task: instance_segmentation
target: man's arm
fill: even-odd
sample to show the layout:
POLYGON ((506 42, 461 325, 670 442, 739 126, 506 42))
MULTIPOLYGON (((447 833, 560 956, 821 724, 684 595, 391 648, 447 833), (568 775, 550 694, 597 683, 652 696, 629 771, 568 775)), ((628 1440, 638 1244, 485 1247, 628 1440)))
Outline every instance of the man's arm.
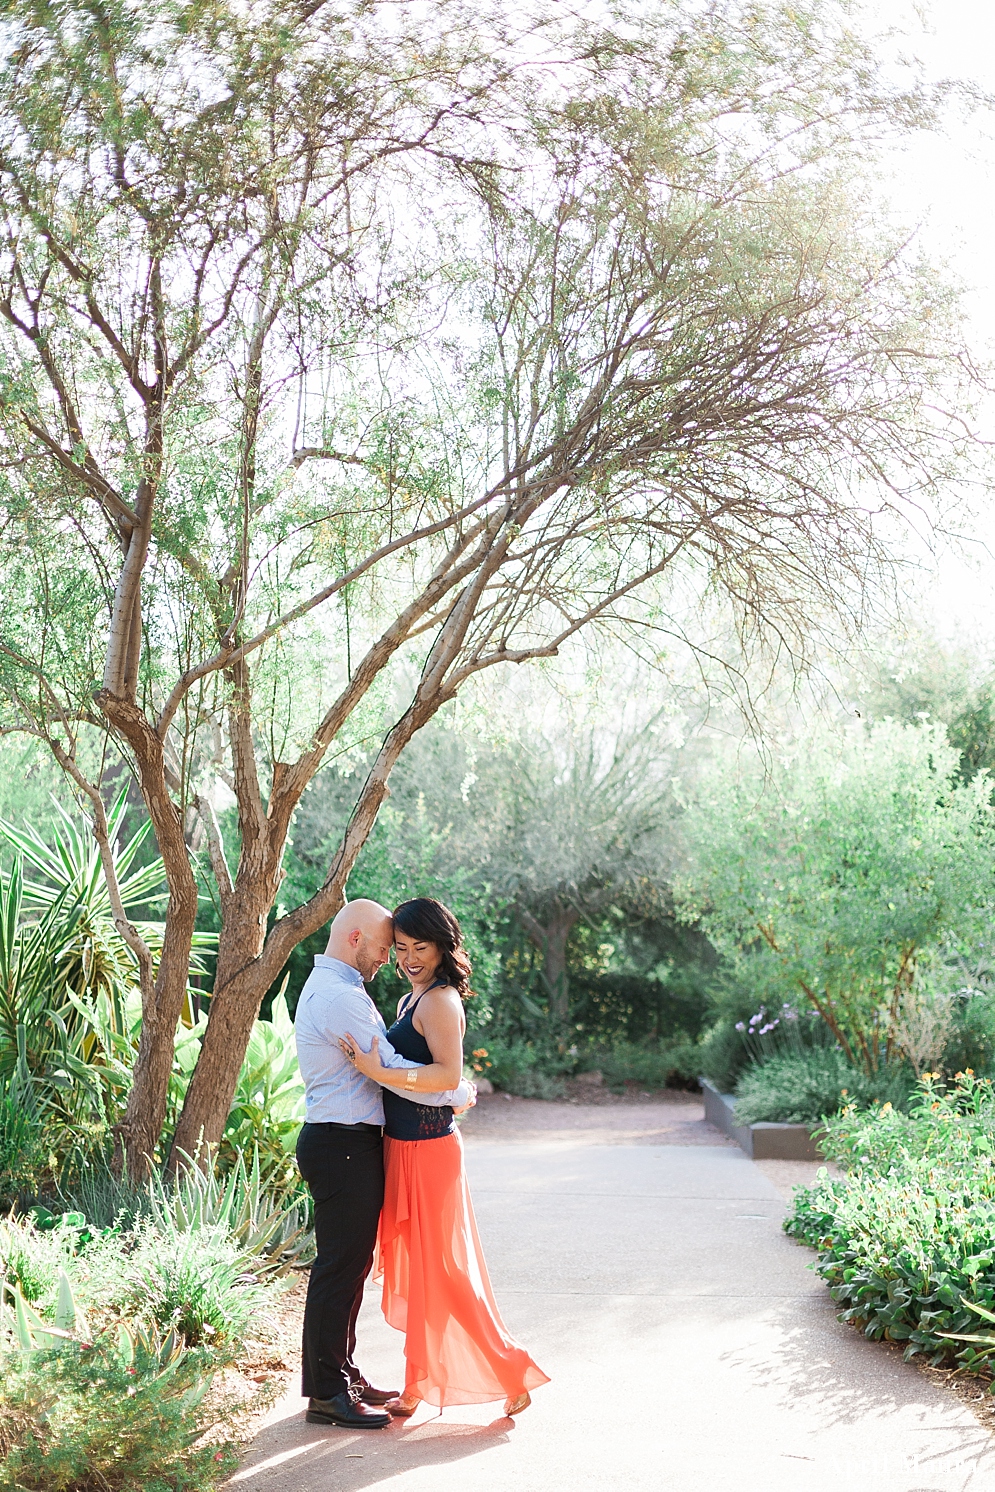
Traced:
MULTIPOLYGON (((385 1034, 385 1026, 371 1000, 357 990, 334 1002, 334 1014, 335 1030, 329 1025, 325 1034, 337 1045, 339 1039, 349 1032, 355 1037, 364 1051, 369 1052, 376 1037, 381 1064, 390 1069, 409 1069, 423 1066, 398 1054, 391 1045, 385 1034)), ((449 1105, 455 1108, 464 1108, 472 1097, 470 1084, 463 1078, 456 1089, 432 1092, 422 1090, 414 1092, 390 1085, 393 1091, 413 1102, 439 1107, 449 1105)))

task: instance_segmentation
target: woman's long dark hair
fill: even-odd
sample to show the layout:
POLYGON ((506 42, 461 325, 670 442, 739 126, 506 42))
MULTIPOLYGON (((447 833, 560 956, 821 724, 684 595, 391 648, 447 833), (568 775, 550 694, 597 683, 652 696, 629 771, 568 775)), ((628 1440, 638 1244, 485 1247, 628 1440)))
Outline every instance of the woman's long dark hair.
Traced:
POLYGON ((399 905, 393 912, 394 929, 415 940, 432 943, 438 947, 441 956, 436 975, 455 989, 462 999, 467 999, 472 993, 469 983, 473 967, 463 945, 461 928, 455 916, 440 902, 431 898, 415 898, 399 905))

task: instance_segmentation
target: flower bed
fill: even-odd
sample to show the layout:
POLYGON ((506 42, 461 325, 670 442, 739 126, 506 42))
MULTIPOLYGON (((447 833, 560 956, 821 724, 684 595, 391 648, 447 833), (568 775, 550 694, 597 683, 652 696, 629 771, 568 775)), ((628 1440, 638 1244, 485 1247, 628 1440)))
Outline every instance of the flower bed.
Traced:
POLYGON ((864 1112, 850 1108, 826 1124, 820 1135, 821 1150, 847 1173, 835 1181, 822 1171, 813 1187, 799 1189, 785 1227, 790 1235, 819 1250, 815 1268, 829 1286, 842 1318, 863 1328, 867 1336, 905 1344, 905 1357, 924 1352, 934 1364, 953 1361, 970 1371, 985 1370, 995 1350, 995 1340, 981 1330, 981 1313, 995 1309, 995 1095, 992 1083, 967 1072, 946 1089, 936 1075, 925 1075, 905 1116, 886 1104, 864 1112))

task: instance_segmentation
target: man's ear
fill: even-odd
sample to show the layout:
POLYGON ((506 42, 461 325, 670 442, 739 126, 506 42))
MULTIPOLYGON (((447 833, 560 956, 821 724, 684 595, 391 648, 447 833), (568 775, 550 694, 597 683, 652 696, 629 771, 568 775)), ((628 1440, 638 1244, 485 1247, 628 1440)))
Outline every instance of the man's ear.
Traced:
POLYGON ((357 947, 364 937, 361 929, 355 928, 348 934, 348 942, 351 947, 357 947))

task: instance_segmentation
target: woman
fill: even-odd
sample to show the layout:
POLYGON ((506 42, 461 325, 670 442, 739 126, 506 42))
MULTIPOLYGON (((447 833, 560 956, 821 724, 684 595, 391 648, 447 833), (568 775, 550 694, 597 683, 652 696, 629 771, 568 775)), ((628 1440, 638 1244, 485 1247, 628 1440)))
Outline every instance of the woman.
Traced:
POLYGON ((478 1237, 464 1171, 462 1142, 451 1109, 423 1106, 390 1090, 437 1092, 456 1087, 462 1074, 465 1021, 461 1000, 469 994, 470 965, 456 918, 438 901, 422 897, 401 904, 393 914, 397 965, 412 984, 387 1035, 396 1052, 422 1065, 408 1070, 383 1068, 375 1043, 365 1055, 348 1033, 341 1046, 360 1071, 383 1086, 385 1121, 385 1195, 378 1240, 378 1259, 383 1278, 383 1310, 389 1323, 405 1333, 406 1380, 403 1394, 385 1406, 394 1416, 409 1416, 422 1400, 437 1406, 490 1402, 504 1397, 506 1414, 518 1414, 531 1403, 529 1390, 549 1380, 507 1332, 496 1307, 478 1237))

